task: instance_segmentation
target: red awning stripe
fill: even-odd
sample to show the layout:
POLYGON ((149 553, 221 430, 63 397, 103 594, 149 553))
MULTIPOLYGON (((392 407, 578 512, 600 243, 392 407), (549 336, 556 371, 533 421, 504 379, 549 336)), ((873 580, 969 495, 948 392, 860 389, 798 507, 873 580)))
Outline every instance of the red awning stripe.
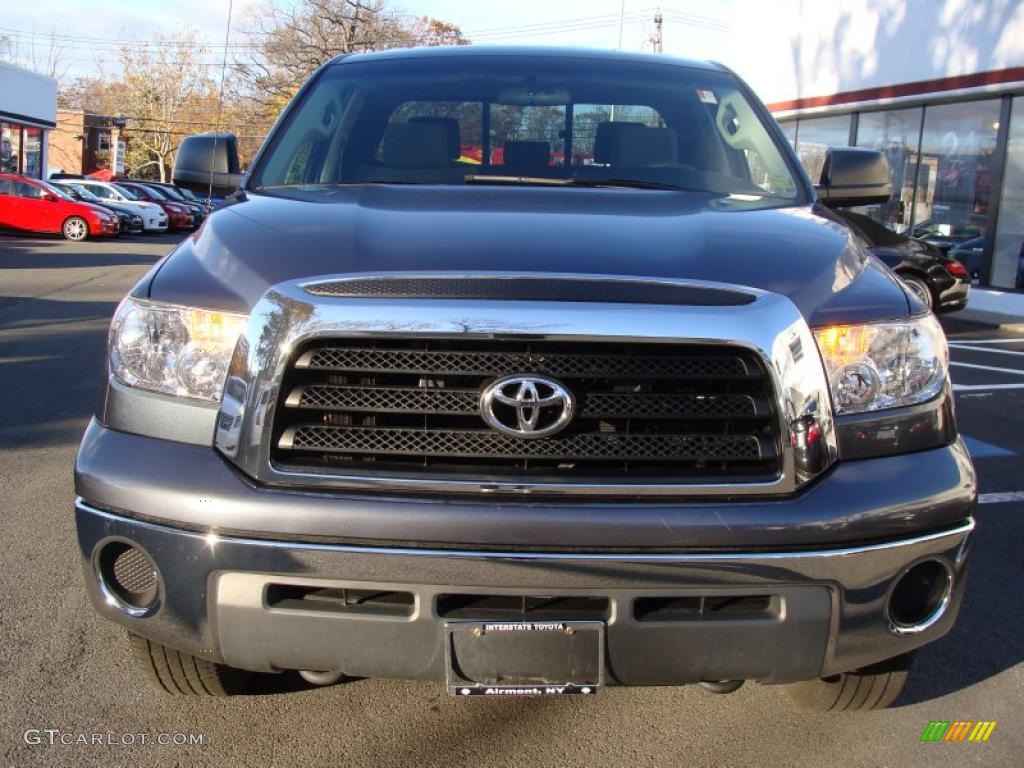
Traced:
POLYGON ((1015 67, 1007 69, 886 86, 862 89, 823 96, 807 97, 768 104, 769 111, 779 112, 862 102, 919 95, 1024 81, 1024 67, 1015 67))

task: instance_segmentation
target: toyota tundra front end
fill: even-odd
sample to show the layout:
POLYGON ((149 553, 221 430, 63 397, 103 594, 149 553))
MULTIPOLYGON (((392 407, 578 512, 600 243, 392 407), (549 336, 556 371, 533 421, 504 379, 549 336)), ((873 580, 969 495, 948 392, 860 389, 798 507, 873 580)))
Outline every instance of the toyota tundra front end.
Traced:
POLYGON ((84 438, 76 463, 76 518, 88 590, 99 613, 128 629, 132 652, 150 683, 170 693, 221 694, 243 690, 247 674, 299 671, 314 684, 361 676, 437 680, 454 696, 594 694, 606 685, 703 685, 726 692, 746 680, 789 685, 798 703, 817 709, 871 709, 890 705, 905 685, 913 651, 950 631, 963 595, 976 489, 972 463, 956 431, 945 338, 936 320, 860 243, 831 208, 886 200, 891 188, 884 157, 868 150, 831 150, 816 191, 763 106, 733 74, 717 65, 635 55, 536 49, 411 50, 340 58, 319 69, 286 109, 238 192, 136 286, 113 316, 103 401, 84 438))

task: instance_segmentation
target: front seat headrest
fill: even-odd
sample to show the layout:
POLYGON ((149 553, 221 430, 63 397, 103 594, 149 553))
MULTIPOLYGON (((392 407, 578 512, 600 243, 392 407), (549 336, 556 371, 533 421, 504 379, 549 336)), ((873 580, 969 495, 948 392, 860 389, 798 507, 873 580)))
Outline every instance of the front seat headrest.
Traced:
POLYGON ((384 133, 381 144, 382 160, 384 166, 402 168, 437 168, 448 167, 449 159, 448 133, 443 125, 433 122, 389 123, 384 133))
POLYGON ((505 141, 503 157, 505 166, 540 167, 545 167, 549 165, 551 152, 550 145, 547 141, 505 141))
POLYGON ((428 116, 418 116, 410 118, 409 122, 419 124, 434 124, 441 125, 444 129, 446 133, 449 156, 450 160, 457 160, 462 154, 460 125, 457 118, 428 116))

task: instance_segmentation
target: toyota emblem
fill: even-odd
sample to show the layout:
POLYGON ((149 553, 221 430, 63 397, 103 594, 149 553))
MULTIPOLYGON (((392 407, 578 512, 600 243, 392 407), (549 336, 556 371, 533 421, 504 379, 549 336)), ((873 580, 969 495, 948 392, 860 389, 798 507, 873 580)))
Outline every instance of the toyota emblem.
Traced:
POLYGON ((570 391, 558 381, 544 376, 524 374, 507 376, 496 380, 483 389, 480 399, 481 415, 488 425, 505 435, 521 438, 537 438, 550 436, 564 429, 572 419, 575 409, 575 401, 570 391))

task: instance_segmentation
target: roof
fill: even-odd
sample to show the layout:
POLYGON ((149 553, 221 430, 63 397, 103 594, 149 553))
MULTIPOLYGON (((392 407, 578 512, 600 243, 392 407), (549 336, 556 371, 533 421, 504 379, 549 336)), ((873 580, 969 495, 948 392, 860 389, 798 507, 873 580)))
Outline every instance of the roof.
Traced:
POLYGON ((598 59, 628 63, 644 63, 667 64, 707 70, 722 70, 721 66, 712 62, 686 59, 664 54, 639 53, 580 47, 467 45, 463 46, 427 46, 393 49, 357 54, 346 54, 336 57, 333 61, 355 62, 410 59, 437 59, 471 57, 510 57, 525 58, 548 57, 571 59, 598 59))

